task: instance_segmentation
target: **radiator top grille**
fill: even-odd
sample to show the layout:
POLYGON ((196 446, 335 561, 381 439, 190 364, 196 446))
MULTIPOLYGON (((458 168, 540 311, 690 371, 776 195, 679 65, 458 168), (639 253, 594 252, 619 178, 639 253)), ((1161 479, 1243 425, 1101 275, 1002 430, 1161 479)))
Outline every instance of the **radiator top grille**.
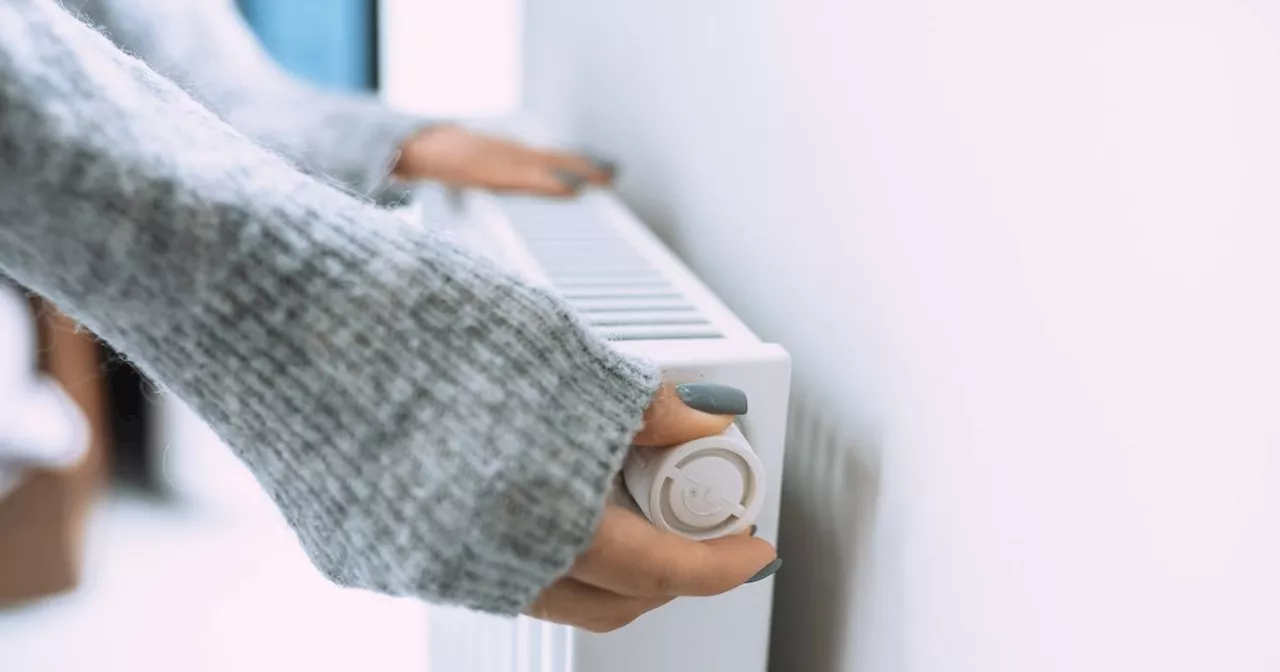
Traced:
POLYGON ((565 206, 563 202, 526 197, 506 196, 499 201, 511 227, 556 290, 581 314, 596 331, 609 340, 664 340, 721 339, 725 336, 660 269, 649 261, 610 223, 602 221, 589 209, 565 206))

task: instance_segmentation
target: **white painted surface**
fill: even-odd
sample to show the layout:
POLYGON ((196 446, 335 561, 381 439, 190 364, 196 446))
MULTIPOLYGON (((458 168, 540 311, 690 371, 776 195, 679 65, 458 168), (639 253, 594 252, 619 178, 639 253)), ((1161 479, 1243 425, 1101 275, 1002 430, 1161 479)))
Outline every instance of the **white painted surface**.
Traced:
POLYGON ((1280 619, 1280 458, 1280 347, 1276 304, 1280 160, 1280 16, 1273 3, 1123 0, 1074 2, 878 0, 761 0, 730 2, 540 0, 529 4, 527 103, 554 130, 622 160, 622 192, 759 334, 794 353, 799 393, 816 419, 805 437, 818 447, 793 445, 774 642, 778 670, 1272 670, 1280 667, 1280 645, 1271 630, 1280 619))
POLYGON ((382 87, 389 102, 404 110, 433 116, 468 117, 507 114, 519 107, 520 49, 520 0, 380 0, 380 76, 382 87))

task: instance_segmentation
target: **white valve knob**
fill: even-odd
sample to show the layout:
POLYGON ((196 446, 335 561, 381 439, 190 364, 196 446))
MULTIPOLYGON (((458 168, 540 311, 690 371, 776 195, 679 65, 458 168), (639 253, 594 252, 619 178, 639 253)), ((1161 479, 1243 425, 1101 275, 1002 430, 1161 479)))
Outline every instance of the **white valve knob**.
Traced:
POLYGON ((639 447, 633 449, 623 467, 623 481, 642 512, 659 528, 699 540, 721 537, 745 530, 759 515, 765 497, 765 481, 762 464, 736 425, 732 425, 722 433, 694 440, 669 449, 639 447))

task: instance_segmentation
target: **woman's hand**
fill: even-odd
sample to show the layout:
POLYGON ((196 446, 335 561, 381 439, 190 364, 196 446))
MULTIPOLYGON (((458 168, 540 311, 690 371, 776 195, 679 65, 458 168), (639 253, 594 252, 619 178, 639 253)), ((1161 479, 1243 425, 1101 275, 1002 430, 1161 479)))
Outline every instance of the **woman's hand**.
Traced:
POLYGON ((615 168, 611 162, 574 154, 543 150, 505 139, 473 132, 459 126, 446 124, 427 128, 405 142, 393 174, 400 179, 435 181, 458 187, 472 187, 503 192, 519 192, 550 196, 568 196, 576 193, 586 184, 606 184, 611 182, 615 168))
MULTIPOLYGON (((540 619, 579 627, 594 632, 607 632, 626 625, 647 612, 680 597, 716 595, 774 574, 782 563, 771 544, 747 534, 700 542, 659 530, 645 518, 621 506, 609 505, 590 547, 577 560, 568 573, 540 594, 527 614, 540 619)), ((662 386, 646 413, 644 426, 634 439, 637 445, 672 446, 723 431, 734 419, 729 413, 745 413, 745 397, 733 388, 706 385, 662 386), (694 410, 690 404, 709 411, 694 410)))

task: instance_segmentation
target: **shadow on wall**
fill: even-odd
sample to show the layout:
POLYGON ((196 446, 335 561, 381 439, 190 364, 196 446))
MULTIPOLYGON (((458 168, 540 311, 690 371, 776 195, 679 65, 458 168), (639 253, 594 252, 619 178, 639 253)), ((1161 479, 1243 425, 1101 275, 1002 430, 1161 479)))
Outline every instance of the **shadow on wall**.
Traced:
POLYGON ((866 575, 864 558, 860 555, 874 530, 879 500, 879 466, 866 457, 869 453, 855 448, 839 425, 831 421, 811 399, 794 393, 788 427, 787 456, 782 493, 779 550, 787 565, 777 576, 771 647, 771 669, 780 672, 822 672, 844 669, 842 658, 854 648, 844 641, 851 629, 849 621, 857 612, 854 602, 866 588, 858 581, 866 575))
MULTIPOLYGON (((900 558, 893 536, 875 534, 884 514, 881 498, 880 442, 870 424, 851 421, 847 405, 818 403, 818 397, 804 393, 802 381, 793 382, 787 432, 778 545, 786 566, 777 574, 771 636, 770 669, 775 672, 844 672, 865 667, 870 660, 881 669, 899 669, 899 635, 894 622, 854 623, 855 618, 883 618, 901 604, 897 568, 873 572, 873 558, 900 558), (871 604, 878 599, 886 599, 887 606, 871 604)), ((690 259, 686 236, 693 228, 679 226, 680 216, 672 210, 683 183, 671 177, 676 171, 663 169, 628 174, 622 193, 627 204, 680 257, 690 259)), ((793 376, 808 362, 793 351, 793 376)), ((663 158, 655 154, 644 158, 655 165, 663 158)))

